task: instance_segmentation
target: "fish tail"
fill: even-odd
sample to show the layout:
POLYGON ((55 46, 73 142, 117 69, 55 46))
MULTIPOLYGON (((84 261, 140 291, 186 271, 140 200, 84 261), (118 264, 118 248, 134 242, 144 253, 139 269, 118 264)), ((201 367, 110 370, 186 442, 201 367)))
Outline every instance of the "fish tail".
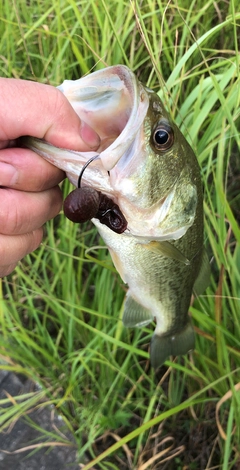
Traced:
POLYGON ((192 349, 194 349, 195 344, 195 340, 193 328, 189 320, 185 327, 181 331, 174 334, 160 336, 156 334, 153 335, 151 342, 150 350, 151 364, 153 368, 157 368, 161 366, 170 355, 184 355, 192 349))

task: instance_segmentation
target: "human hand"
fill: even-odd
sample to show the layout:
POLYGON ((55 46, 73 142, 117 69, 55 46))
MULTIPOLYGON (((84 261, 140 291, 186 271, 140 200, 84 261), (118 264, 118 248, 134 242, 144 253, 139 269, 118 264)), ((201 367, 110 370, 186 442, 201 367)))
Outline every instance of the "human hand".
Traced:
POLYGON ((0 78, 0 100, 1 104, 0 117, 0 271, 0 277, 7 275, 14 269, 18 261, 26 255, 37 248, 41 242, 43 234, 42 225, 48 220, 56 216, 61 207, 62 201, 61 192, 57 185, 64 177, 64 173, 47 162, 31 150, 18 147, 16 139, 24 135, 28 135, 44 139, 56 146, 79 151, 86 151, 90 149, 97 149, 99 142, 99 137, 89 126, 82 122, 62 93, 57 89, 50 86, 28 81, 12 79, 0 78))

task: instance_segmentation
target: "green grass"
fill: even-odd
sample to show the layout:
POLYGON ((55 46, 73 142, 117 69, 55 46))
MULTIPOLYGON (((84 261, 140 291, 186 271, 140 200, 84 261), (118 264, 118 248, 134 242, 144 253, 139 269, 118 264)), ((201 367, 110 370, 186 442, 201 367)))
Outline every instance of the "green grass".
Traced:
MULTIPOLYGON (((205 243, 212 267, 211 283, 204 295, 196 299, 190 310, 196 331, 196 349, 191 355, 168 362, 156 374, 150 369, 148 349, 153 327, 140 330, 125 329, 121 323, 122 305, 126 289, 113 267, 108 253, 92 225, 75 226, 60 214, 55 220, 48 223, 44 242, 35 253, 26 257, 11 276, 2 280, 0 290, 0 319, 1 323, 0 350, 1 368, 22 373, 40 384, 41 390, 28 395, 0 400, 0 430, 4 430, 32 407, 54 404, 75 437, 79 461, 86 469, 211 469, 237 469, 240 463, 240 232, 239 160, 240 122, 239 38, 240 11, 236 2, 202 2, 146 0, 142 2, 103 0, 33 1, 27 2, 2 0, 0 4, 0 72, 1 76, 23 78, 58 85, 66 78, 75 79, 92 70, 119 63, 127 64, 142 81, 159 93, 169 111, 195 150, 201 167, 205 198, 205 243)), ((54 430, 49 434, 43 432, 42 441, 67 444, 54 430)), ((65 196, 69 191, 69 183, 64 181, 63 189, 65 196)))

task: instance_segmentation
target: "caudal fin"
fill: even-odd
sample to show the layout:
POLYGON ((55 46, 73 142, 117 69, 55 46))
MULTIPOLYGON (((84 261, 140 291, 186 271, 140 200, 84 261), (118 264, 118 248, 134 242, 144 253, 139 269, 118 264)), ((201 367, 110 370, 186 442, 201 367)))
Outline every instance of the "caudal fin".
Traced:
POLYGON ((151 341, 150 352, 151 364, 153 368, 157 368, 161 366, 170 355, 184 355, 192 349, 194 349, 195 343, 194 333, 193 328, 190 322, 182 330, 173 334, 161 336, 154 334, 151 341))

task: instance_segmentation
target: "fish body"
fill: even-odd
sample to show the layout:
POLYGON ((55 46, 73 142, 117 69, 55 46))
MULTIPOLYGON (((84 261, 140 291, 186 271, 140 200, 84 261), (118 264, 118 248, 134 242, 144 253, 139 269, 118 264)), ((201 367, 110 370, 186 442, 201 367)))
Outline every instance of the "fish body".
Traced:
MULTIPOLYGON (((65 81, 60 87, 82 120, 88 123, 99 134, 101 141, 98 151, 81 153, 57 148, 37 139, 29 138, 27 145, 55 165, 64 170, 71 181, 77 186, 79 173, 89 159, 96 157, 87 167, 82 176, 82 186, 87 185, 110 198, 122 214, 127 223, 123 233, 117 233, 95 216, 92 220, 109 249, 116 268, 124 282, 128 284, 129 289, 126 297, 123 318, 123 323, 128 327, 141 327, 156 319, 156 327, 151 343, 151 363, 155 368, 160 366, 169 355, 185 354, 194 347, 194 334, 188 315, 188 311, 194 286, 205 262, 203 248, 203 209, 202 190, 199 165, 193 151, 178 128, 171 120, 158 95, 142 85, 126 66, 114 66, 94 73, 77 81, 65 81)), ((200 276, 204 281, 202 289, 206 287, 206 276, 200 276)))

